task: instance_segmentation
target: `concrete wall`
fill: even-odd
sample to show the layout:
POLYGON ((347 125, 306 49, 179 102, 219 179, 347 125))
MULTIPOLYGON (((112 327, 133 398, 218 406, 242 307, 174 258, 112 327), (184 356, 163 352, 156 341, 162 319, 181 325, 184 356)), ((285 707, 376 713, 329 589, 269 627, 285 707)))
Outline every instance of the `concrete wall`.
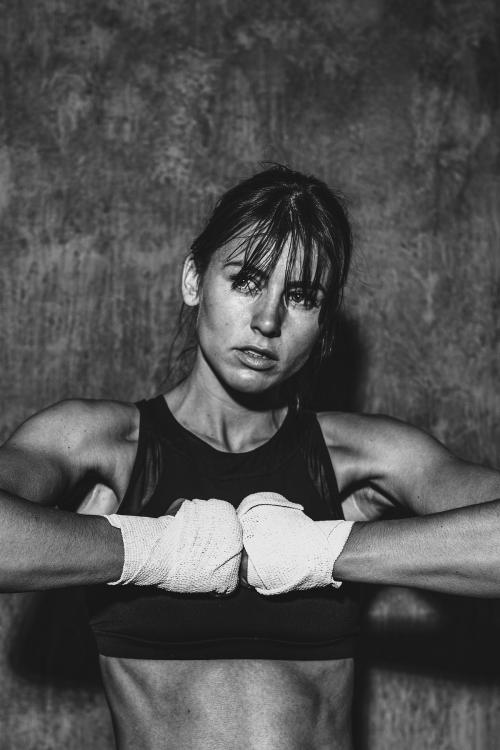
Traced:
MULTIPOLYGON (((179 262, 218 193, 258 168, 260 160, 279 160, 324 178, 350 196, 358 257, 347 296, 346 317, 337 357, 339 400, 349 407, 389 413, 428 429, 466 458, 499 465, 500 154, 500 12, 494 0, 252 0, 3 0, 0 4, 0 82, 4 106, 0 116, 0 323, 2 436, 35 409, 69 395, 134 399, 157 392, 165 376, 169 345, 176 326, 179 262)), ((489 750, 497 747, 500 733, 500 665, 495 646, 500 609, 495 602, 476 602, 392 589, 370 592, 365 643, 358 683, 358 731, 362 747, 372 750, 489 750)), ((82 617, 70 594, 60 593, 1 597, 0 749, 110 748, 111 731, 82 617)))

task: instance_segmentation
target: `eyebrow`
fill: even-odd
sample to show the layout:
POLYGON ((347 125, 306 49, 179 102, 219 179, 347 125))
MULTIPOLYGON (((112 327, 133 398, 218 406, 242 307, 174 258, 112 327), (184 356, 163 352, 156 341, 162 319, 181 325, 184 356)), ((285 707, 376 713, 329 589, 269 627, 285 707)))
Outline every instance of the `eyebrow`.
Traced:
MULTIPOLYGON (((262 270, 255 266, 249 264, 245 264, 241 261, 235 260, 230 260, 224 262, 223 267, 226 268, 232 267, 241 271, 244 268, 250 272, 259 276, 264 279, 266 275, 262 270)), ((298 279, 296 280, 290 280, 288 284, 291 287, 299 287, 306 288, 304 282, 298 279)), ((318 290, 326 294, 326 290, 322 284, 310 284, 307 288, 310 289, 318 290)))

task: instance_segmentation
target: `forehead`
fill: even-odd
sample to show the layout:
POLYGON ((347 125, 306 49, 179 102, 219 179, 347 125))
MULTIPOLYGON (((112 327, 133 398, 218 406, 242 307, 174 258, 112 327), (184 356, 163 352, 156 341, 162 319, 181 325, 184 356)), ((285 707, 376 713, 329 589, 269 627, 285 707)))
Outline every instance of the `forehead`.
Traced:
POLYGON ((290 234, 281 242, 273 242, 271 238, 261 237, 255 237, 251 232, 235 237, 217 251, 214 256, 214 260, 221 269, 230 264, 245 270, 250 268, 259 270, 264 276, 269 277, 274 273, 283 274, 294 280, 302 280, 306 278, 310 281, 326 284, 330 274, 331 263, 325 252, 312 243, 307 247, 301 242, 294 241, 290 234))

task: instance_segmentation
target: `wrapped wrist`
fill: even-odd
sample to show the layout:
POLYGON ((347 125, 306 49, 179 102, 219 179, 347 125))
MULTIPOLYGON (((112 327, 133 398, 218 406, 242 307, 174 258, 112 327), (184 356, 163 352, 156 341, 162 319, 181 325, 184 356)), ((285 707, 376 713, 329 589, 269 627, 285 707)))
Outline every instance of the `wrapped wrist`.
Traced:
POLYGON ((117 514, 104 516, 111 525, 121 529, 124 547, 124 564, 120 578, 110 584, 154 585, 169 591, 180 593, 206 593, 229 594, 237 587, 240 560, 243 545, 241 528, 233 506, 219 499, 203 500, 185 500, 176 515, 157 518, 136 517, 117 514))

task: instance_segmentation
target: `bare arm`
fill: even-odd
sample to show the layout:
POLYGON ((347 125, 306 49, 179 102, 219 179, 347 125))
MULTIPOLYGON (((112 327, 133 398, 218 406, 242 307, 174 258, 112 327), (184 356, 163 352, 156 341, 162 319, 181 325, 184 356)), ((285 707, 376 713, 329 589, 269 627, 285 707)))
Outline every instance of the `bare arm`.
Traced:
POLYGON ((426 515, 461 507, 485 503, 500 498, 500 471, 460 459, 432 436, 413 426, 389 417, 325 413, 320 416, 320 422, 344 501, 344 507, 350 515, 350 520, 373 520, 387 514, 406 515, 426 515))
POLYGON ((123 546, 120 531, 98 516, 82 516, 49 506, 64 507, 66 499, 88 471, 109 473, 108 480, 112 481, 112 461, 108 468, 103 464, 102 455, 106 453, 106 433, 102 426, 103 409, 94 404, 81 402, 64 402, 42 412, 24 423, 0 449, 0 591, 18 591, 107 582, 119 578, 123 563, 123 546))
POLYGON ((0 497, 0 592, 37 590, 77 585, 104 583, 119 579, 123 565, 123 546, 119 529, 114 528, 99 516, 85 516, 40 506, 2 491, 0 497))
POLYGON ((443 512, 423 517, 355 524, 344 549, 334 566, 334 576, 344 580, 377 584, 408 586, 470 596, 487 597, 500 597, 500 499, 487 503, 443 512))
POLYGON ((344 550, 335 565, 335 575, 342 579, 369 583, 410 586, 471 596, 500 597, 500 472, 459 459, 432 437, 413 427, 391 419, 342 415, 326 426, 334 466, 347 499, 346 508, 353 511, 351 521, 369 517, 375 518, 385 510, 394 510, 419 517, 356 523, 344 550))

